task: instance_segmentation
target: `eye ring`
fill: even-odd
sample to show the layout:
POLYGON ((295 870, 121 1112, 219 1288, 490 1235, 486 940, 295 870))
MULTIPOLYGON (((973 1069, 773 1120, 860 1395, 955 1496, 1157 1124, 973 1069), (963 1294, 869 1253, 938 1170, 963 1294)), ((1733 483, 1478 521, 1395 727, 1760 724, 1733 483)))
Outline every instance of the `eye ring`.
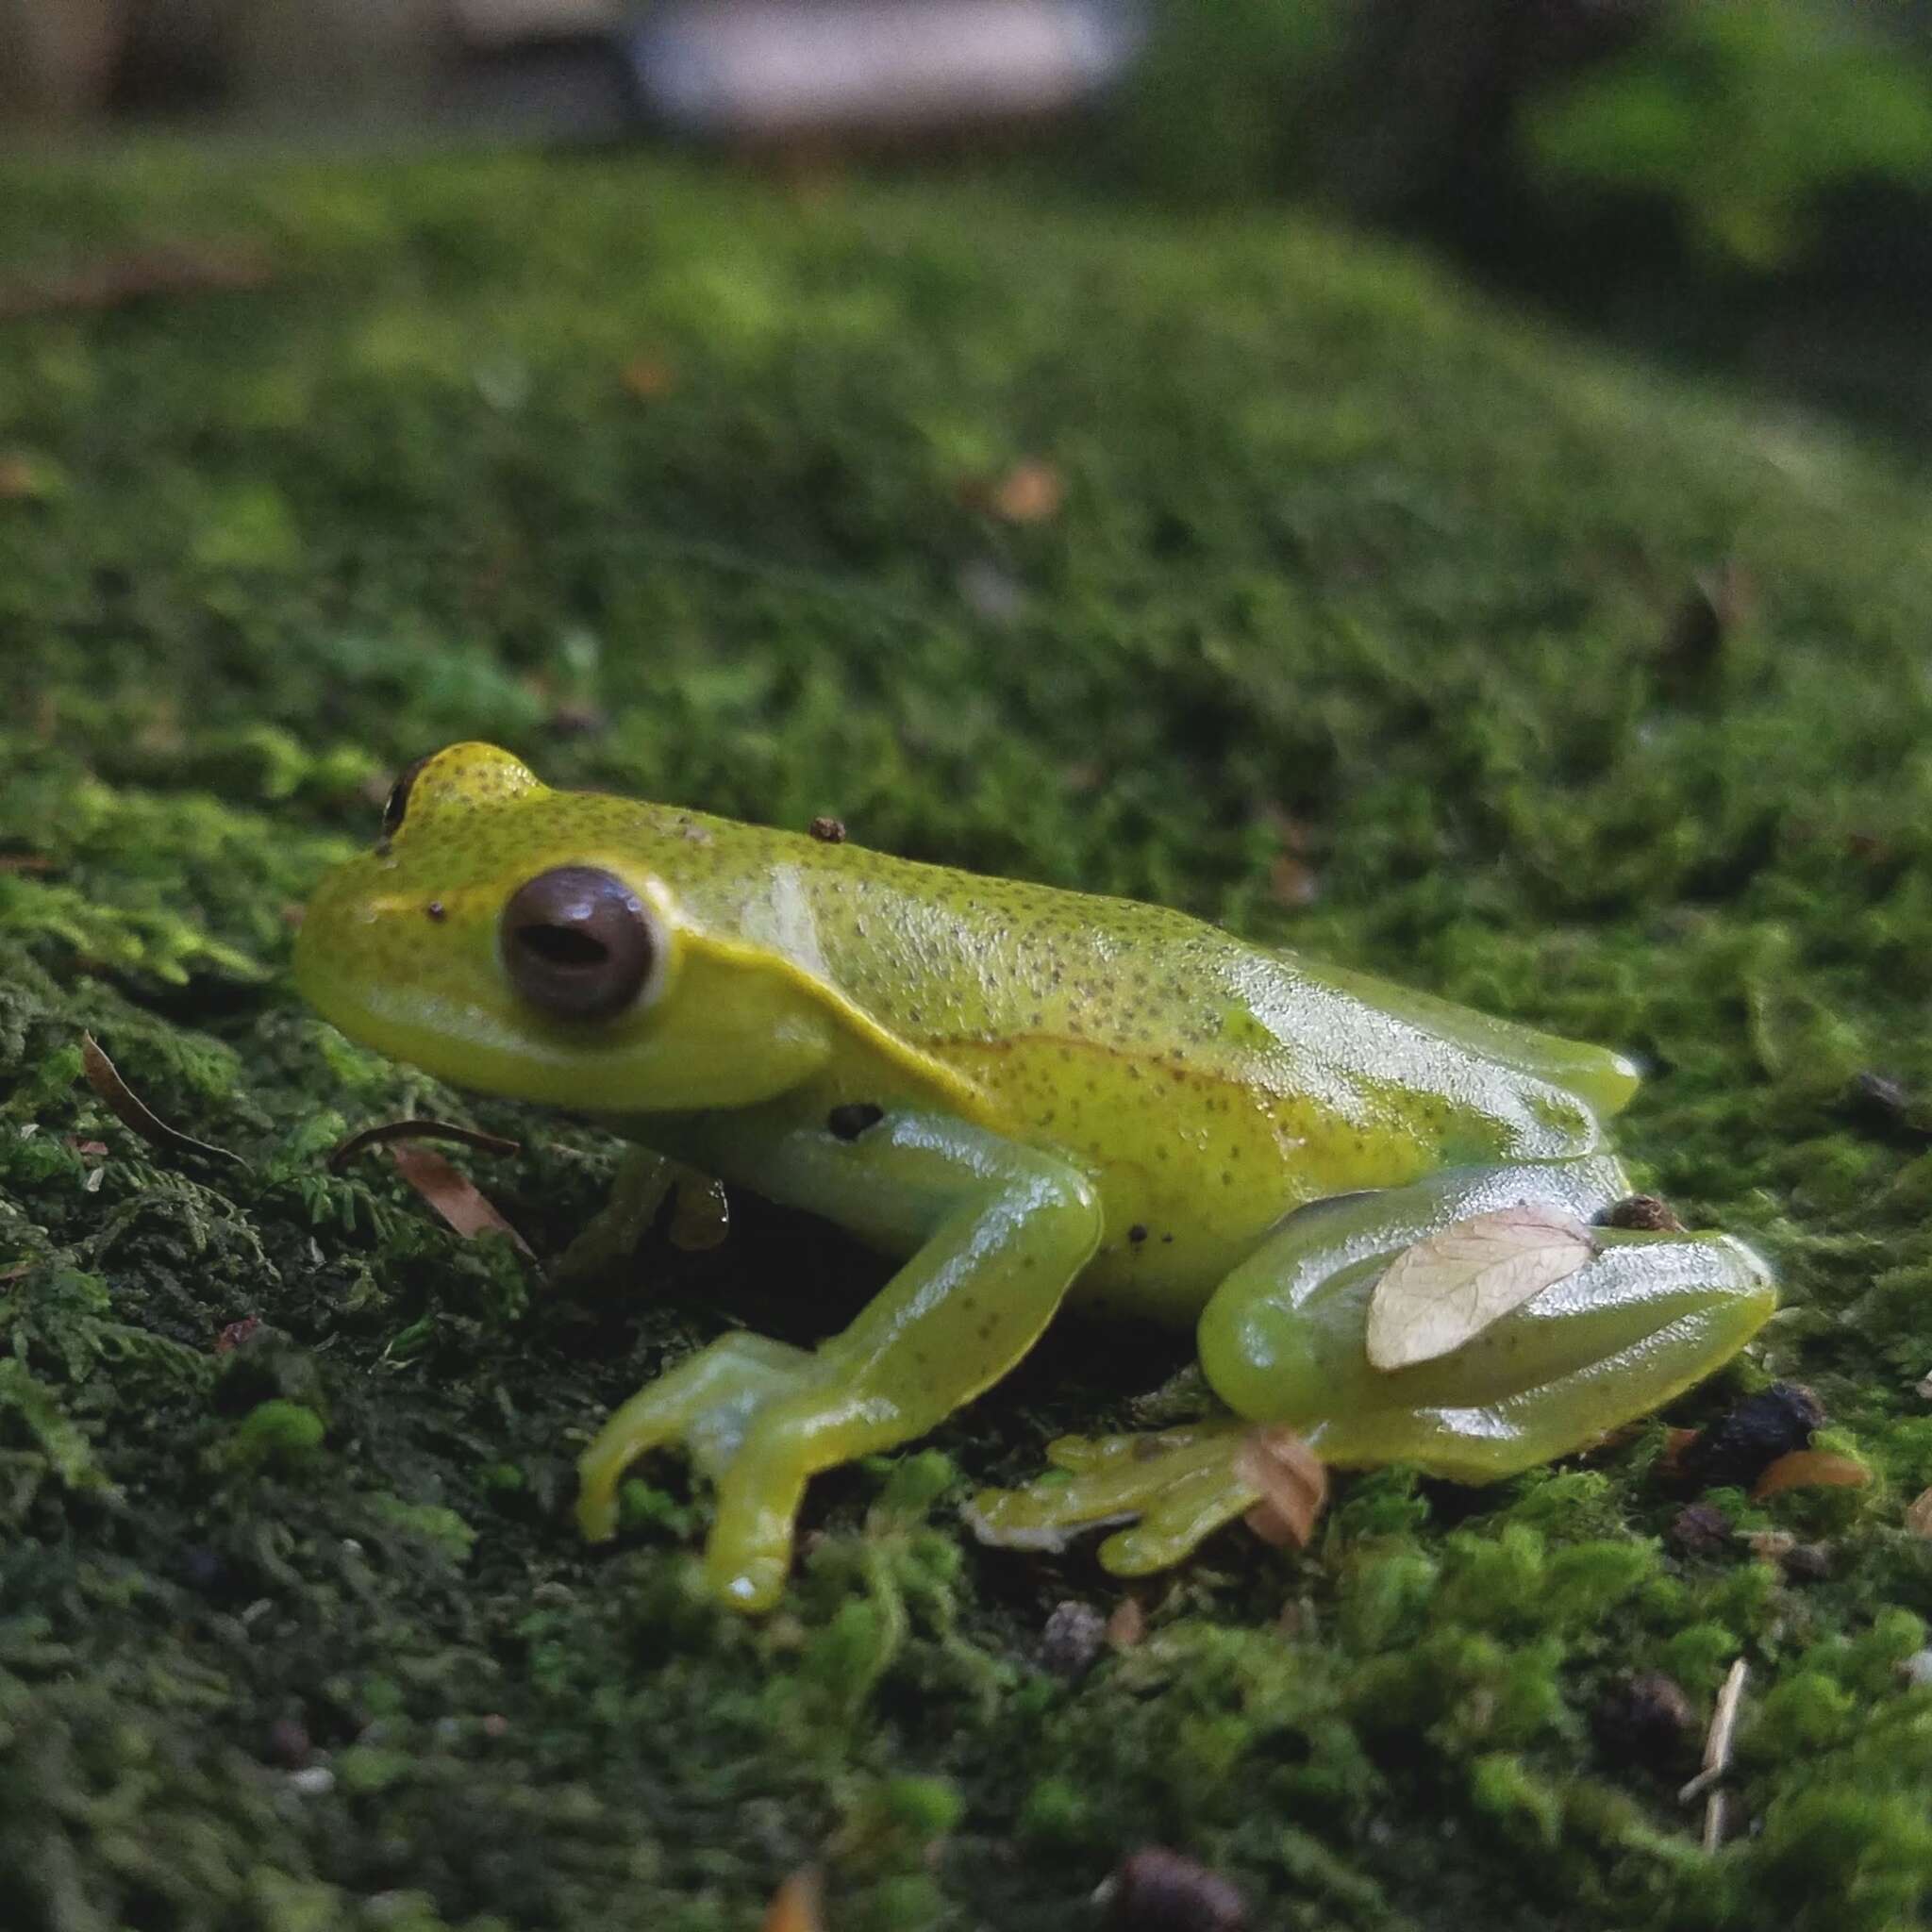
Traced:
POLYGON ((434 755, 430 754, 417 758, 406 766, 395 778, 383 808, 381 822, 381 836, 385 841, 393 838, 402 827, 414 783, 434 755))
POLYGON ((550 869, 525 882, 507 901, 499 921, 499 949, 507 977, 521 999, 552 1018, 567 1021, 597 1021, 612 1019, 661 986, 669 948, 658 920, 628 884, 608 872, 591 866, 569 865, 550 869))

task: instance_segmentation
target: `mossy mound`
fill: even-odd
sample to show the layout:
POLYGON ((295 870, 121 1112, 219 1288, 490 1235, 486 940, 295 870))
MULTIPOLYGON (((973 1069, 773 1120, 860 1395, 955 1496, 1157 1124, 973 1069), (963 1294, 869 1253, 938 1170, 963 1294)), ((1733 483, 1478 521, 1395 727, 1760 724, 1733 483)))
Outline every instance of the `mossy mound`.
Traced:
POLYGON ((1908 1683, 1932 1604, 1932 1545, 1903 1519, 1932 1476, 1932 701, 1925 479, 1820 425, 1613 365, 1487 310, 1420 262, 1274 216, 1193 227, 955 187, 780 189, 620 158, 306 167, 142 158, 0 176, 0 257, 23 287, 158 246, 258 253, 268 284, 0 322, 0 1924, 32 1928, 722 1927, 751 1925, 783 1874, 824 1859, 833 1927, 1063 1932, 1123 1853, 1167 1841, 1238 1879, 1270 1926, 1880 1927, 1914 1923, 1932 1882, 1932 1690, 1908 1683), (501 1241, 458 1241, 375 1158, 331 1174, 321 1156, 351 1124, 428 1111, 520 1135, 520 1158, 458 1155, 543 1257, 596 1207, 615 1150, 586 1128, 444 1092, 334 1038, 287 989, 289 922, 323 863, 368 836, 391 768, 460 736, 508 743, 546 774, 793 825, 827 810, 895 851, 1157 898, 1648 1059, 1622 1144, 1690 1222, 1744 1232, 1776 1259, 1791 1304, 1751 1358, 1668 1418, 1695 1424, 1774 1373, 1808 1382, 1874 1481, 1752 1505, 1733 1490, 1687 1545, 1657 1425, 1593 1459, 1476 1493, 1385 1474, 1347 1482, 1314 1550, 1294 1558, 1235 1532, 1141 1597, 1147 1634, 1073 1676, 1039 1661, 1050 1607, 1122 1600, 1083 1549, 1056 1559, 979 1550, 957 1524, 964 1483, 1028 1474, 1049 1429, 1117 1423, 1182 1353, 1071 1325, 933 1447, 818 1484, 810 1552, 783 1614, 748 1625, 692 1591, 705 1501, 653 1466, 614 1552, 588 1552, 570 1524, 571 1458, 606 1407, 729 1313, 796 1339, 830 1328, 881 1271, 829 1231, 741 1202, 733 1242, 708 1255, 647 1244, 629 1291, 550 1291, 501 1241), (1674 1794, 1696 1752, 1641 1767, 1597 1741, 1589 1717, 1626 1673, 1667 1673, 1702 1718, 1735 1657, 1753 1663, 1734 1783, 1742 1834, 1711 1857, 1674 1794), (83 1028, 170 1124, 246 1158, 246 1169, 136 1140, 80 1079, 83 1028))

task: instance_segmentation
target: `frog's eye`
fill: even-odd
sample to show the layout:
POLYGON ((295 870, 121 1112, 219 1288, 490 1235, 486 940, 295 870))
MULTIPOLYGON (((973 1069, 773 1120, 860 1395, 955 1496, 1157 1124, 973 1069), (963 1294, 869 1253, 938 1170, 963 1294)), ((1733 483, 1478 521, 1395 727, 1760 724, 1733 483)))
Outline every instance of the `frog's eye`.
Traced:
POLYGON ((384 805, 381 823, 381 836, 384 840, 392 839, 402 826, 407 811, 411 791, 418 777, 433 755, 428 755, 418 758, 407 766, 397 776, 384 805))
POLYGON ((613 874, 589 866, 563 866, 541 873, 521 886, 506 904, 499 924, 500 951, 510 984, 525 1000, 551 1017, 566 1020, 608 1020, 632 1005, 661 974, 669 948, 658 921, 632 889, 613 874))

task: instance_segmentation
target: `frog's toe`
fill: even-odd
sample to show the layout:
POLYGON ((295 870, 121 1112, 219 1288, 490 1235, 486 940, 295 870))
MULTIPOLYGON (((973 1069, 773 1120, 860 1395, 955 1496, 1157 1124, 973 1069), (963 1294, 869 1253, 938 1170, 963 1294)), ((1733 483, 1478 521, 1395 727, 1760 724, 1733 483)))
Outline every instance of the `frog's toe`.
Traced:
POLYGON ((611 1416, 579 1461, 580 1490, 576 1514, 581 1531, 590 1541, 606 1541, 615 1534, 618 1521, 618 1487, 628 1465, 649 1451, 681 1440, 701 1470, 717 1480, 730 1468, 761 1408, 808 1381, 813 1357, 808 1353, 752 1334, 735 1334, 720 1339, 641 1390, 611 1416))
POLYGON ((1251 1508, 1259 1499, 1259 1491, 1239 1473, 1231 1452, 1181 1472, 1161 1490, 1136 1524, 1108 1538, 1097 1552, 1103 1567, 1115 1575, 1139 1575, 1167 1568, 1182 1560, 1216 1530, 1251 1508))
POLYGON ((1049 1442, 1046 1452, 1048 1461, 1056 1468, 1082 1474, 1148 1463, 1194 1447, 1211 1439, 1218 1441, 1228 1425, 1212 1422, 1151 1432, 1130 1432, 1099 1437, 1063 1436, 1049 1442))
POLYGON ((1061 1438, 1050 1446, 1049 1457, 1065 1474, 1050 1474, 1024 1489, 981 1491, 964 1511, 969 1524, 983 1542, 1006 1547, 1058 1549, 1078 1532, 1132 1524, 1101 1546, 1101 1561, 1114 1574, 1139 1574, 1175 1563, 1214 1529, 1255 1504, 1258 1492, 1237 1474, 1236 1460, 1244 1424, 1230 1423, 1146 1434, 1092 1439, 1061 1438))

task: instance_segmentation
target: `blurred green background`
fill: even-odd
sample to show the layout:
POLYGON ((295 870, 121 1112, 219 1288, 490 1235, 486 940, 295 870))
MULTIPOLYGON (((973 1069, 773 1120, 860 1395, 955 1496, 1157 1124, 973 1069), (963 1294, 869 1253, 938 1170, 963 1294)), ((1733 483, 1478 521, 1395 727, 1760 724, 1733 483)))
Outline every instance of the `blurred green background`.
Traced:
MULTIPOLYGON (((957 125, 899 133, 892 149, 902 163, 937 153, 947 167, 1028 156, 1054 180, 1197 209, 1289 195, 1433 242, 1513 293, 1549 305, 1574 323, 1844 408, 1891 434, 1932 433, 1932 376, 1918 336, 1932 287, 1932 9, 1922 0, 1195 0, 1187 5, 1074 0, 1068 18, 1116 19, 1147 36, 1131 71, 1083 109, 991 142, 957 125)), ((591 42, 615 41, 667 9, 618 0, 0 0, 0 136, 29 143, 158 123, 307 139, 605 138, 626 128, 631 111, 591 42)), ((795 145, 817 162, 876 146, 850 128, 806 132, 795 145)))

